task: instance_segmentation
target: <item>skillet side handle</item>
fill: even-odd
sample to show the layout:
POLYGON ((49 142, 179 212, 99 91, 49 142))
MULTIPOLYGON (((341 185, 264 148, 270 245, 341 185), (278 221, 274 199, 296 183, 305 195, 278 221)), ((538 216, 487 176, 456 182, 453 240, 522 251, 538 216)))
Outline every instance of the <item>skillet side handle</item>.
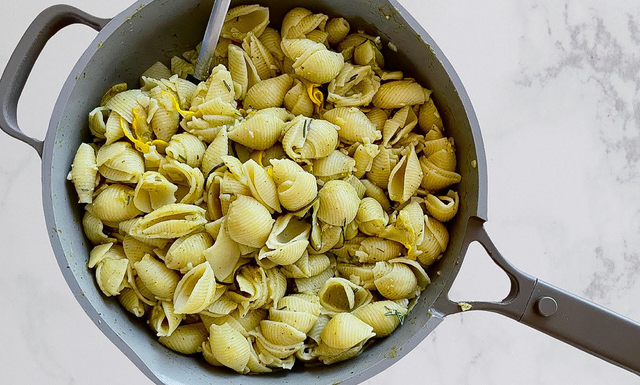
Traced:
POLYGON ((640 376, 640 324, 602 307, 571 294, 545 282, 538 280, 534 288, 532 297, 520 322, 600 358, 635 373, 640 376))
MULTIPOLYGON (((483 227, 484 220, 475 217, 470 219, 464 244, 468 245, 473 241, 478 241, 485 249, 491 258, 508 276, 511 282, 510 294, 500 302, 469 301, 470 310, 483 310, 502 314, 613 364, 640 375, 640 324, 604 308, 569 293, 522 272, 510 263, 500 254, 483 227)), ((435 302, 434 307, 445 316, 463 311, 460 305, 450 300, 446 291, 435 302)))
POLYGON ((9 135, 33 147, 42 158, 43 141, 28 136, 19 128, 17 120, 17 108, 19 99, 32 69, 39 55, 49 39, 66 26, 78 23, 86 25, 99 32, 110 20, 96 17, 88 14, 74 7, 67 5, 56 5, 46 9, 37 16, 30 25, 14 50, 0 79, 0 129, 9 135))

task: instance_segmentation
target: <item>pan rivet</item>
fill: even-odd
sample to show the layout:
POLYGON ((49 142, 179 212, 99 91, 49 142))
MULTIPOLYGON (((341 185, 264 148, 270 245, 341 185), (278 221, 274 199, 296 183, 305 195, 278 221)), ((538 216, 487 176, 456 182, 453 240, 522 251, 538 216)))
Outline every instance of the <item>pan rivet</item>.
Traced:
POLYGON ((549 317, 553 315, 557 312, 558 308, 558 304, 557 304, 556 300, 550 297, 542 297, 536 302, 536 307, 539 314, 545 317, 549 317))

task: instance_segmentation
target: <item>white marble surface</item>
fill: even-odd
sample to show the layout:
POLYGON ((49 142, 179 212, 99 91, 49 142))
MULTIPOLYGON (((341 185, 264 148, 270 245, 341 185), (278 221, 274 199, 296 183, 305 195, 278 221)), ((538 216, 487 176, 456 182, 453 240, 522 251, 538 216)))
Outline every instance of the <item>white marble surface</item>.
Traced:
MULTIPOLYGON (((604 1, 438 1, 402 0, 403 5, 425 26, 455 67, 470 96, 483 131, 489 170, 489 232, 501 252, 522 270, 639 321, 640 309, 637 298, 640 291, 640 167, 640 105, 638 101, 640 61, 640 9, 635 1, 618 0, 604 1)), ((0 331, 0 384, 151 384, 127 358, 101 334, 77 304, 60 273, 49 244, 41 204, 40 160, 32 149, 0 133, 0 306, 3 316, 0 331)), ((388 383, 402 377, 405 384, 640 384, 638 377, 501 316, 477 311, 450 317, 408 356, 386 371, 366 382, 371 385, 388 383)), ((95 34, 86 27, 76 26, 65 29, 47 45, 28 83, 19 110, 19 120, 26 133, 43 138, 52 108, 66 75, 95 34)), ((507 290, 506 278, 473 246, 453 293, 455 299, 496 299, 507 290)), ((0 0, 0 68, 4 68, 11 52, 32 19, 44 8, 55 3, 51 0, 16 1, 0 0)), ((111 17, 130 4, 128 0, 70 0, 66 1, 101 17, 111 17)))

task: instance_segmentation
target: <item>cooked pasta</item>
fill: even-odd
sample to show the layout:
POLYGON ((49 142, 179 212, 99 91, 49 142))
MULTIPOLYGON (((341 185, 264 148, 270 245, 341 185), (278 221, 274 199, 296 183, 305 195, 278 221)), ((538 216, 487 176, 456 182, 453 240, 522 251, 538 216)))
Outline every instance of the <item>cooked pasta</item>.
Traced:
POLYGON ((116 84, 107 91, 86 122, 94 142, 80 144, 68 176, 85 211, 82 223, 91 250, 87 264, 94 272, 98 290, 106 297, 116 297, 125 310, 146 321, 164 347, 182 354, 202 354, 206 362, 244 374, 268 373, 302 364, 334 364, 360 355, 373 338, 384 338, 402 325, 416 298, 431 283, 427 270, 446 253, 450 237, 446 224, 456 216, 461 203, 456 184, 460 182, 455 143, 447 134, 447 118, 440 115, 430 91, 403 72, 385 68, 387 43, 362 31, 352 33, 349 21, 298 7, 286 13, 280 29, 269 28, 269 9, 255 4, 235 7, 228 12, 207 78, 196 85, 188 80, 198 59, 199 46, 163 62, 156 62, 141 75, 139 88, 116 84))

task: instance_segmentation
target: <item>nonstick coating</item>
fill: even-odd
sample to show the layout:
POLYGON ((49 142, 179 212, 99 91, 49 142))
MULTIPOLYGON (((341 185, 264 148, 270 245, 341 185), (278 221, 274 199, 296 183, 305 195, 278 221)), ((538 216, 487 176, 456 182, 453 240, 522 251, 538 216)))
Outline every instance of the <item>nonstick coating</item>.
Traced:
MULTIPOLYGON (((66 82, 55 107, 46 138, 43 156, 43 203, 51 241, 60 267, 72 291, 87 313, 101 330, 142 370, 157 383, 174 384, 209 384, 214 383, 237 384, 314 384, 359 383, 385 369, 413 348, 442 321, 442 316, 433 306, 436 299, 451 286, 466 252, 465 233, 469 219, 475 217, 486 219, 486 169, 484 151, 476 118, 465 91, 450 64, 432 40, 412 17, 396 1, 368 0, 286 1, 266 0, 259 2, 271 10, 271 26, 279 28, 280 21, 287 11, 296 6, 348 19, 353 31, 362 29, 371 34, 380 34, 385 45, 391 40, 399 51, 384 50, 387 68, 403 70, 407 76, 415 77, 422 85, 435 91, 432 96, 442 116, 449 136, 453 137, 457 148, 458 172, 464 177, 457 188, 461 200, 459 213, 449 226, 451 237, 446 256, 429 270, 433 282, 425 291, 404 324, 389 337, 378 341, 357 358, 335 365, 257 376, 242 376, 210 366, 203 360, 177 354, 160 345, 145 322, 132 316, 113 298, 106 299, 95 284, 93 272, 86 266, 91 245, 84 237, 81 225, 83 213, 72 185, 66 179, 75 151, 81 142, 90 140, 87 119, 88 112, 98 104, 102 94, 114 83, 127 82, 131 88, 138 87, 139 75, 157 60, 167 63, 172 56, 193 48, 202 38, 213 1, 155 0, 146 5, 139 2, 117 16, 103 29, 81 58, 66 82)), ((235 1, 231 6, 255 2, 235 1)))

